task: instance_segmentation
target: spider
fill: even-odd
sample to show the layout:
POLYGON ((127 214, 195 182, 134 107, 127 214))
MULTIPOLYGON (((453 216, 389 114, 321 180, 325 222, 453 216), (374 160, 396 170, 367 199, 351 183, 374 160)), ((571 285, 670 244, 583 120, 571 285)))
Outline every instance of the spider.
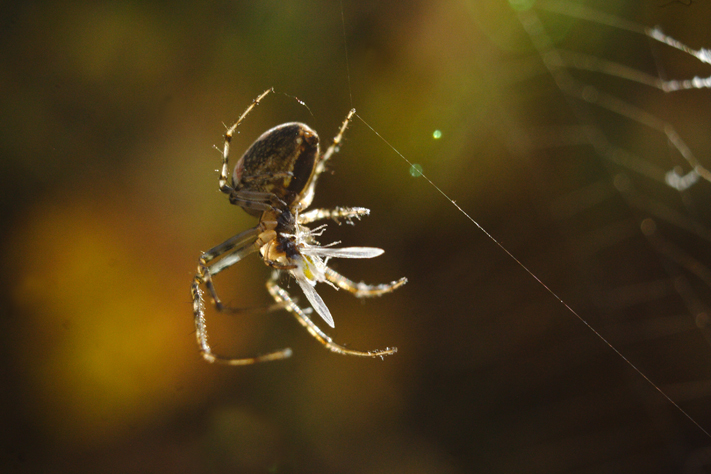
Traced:
POLYGON ((228 195, 230 203, 238 205, 251 215, 259 217, 258 225, 232 237, 201 255, 191 289, 197 341, 202 355, 207 362, 231 365, 244 365, 287 358, 293 353, 288 347, 255 357, 232 358, 215 355, 208 343, 201 284, 205 285, 217 310, 225 312, 237 312, 241 310, 224 306, 215 292, 212 276, 235 264, 250 254, 258 251, 265 264, 274 269, 265 286, 276 303, 267 309, 283 308, 290 312, 309 333, 328 349, 336 353, 367 357, 380 357, 397 352, 395 347, 365 352, 346 348, 333 342, 309 317, 313 309, 302 309, 284 288, 277 284, 280 274, 285 272, 295 279, 314 310, 330 327, 334 327, 333 317, 314 287, 319 282, 325 282, 337 289, 341 288, 360 298, 377 296, 391 292, 405 284, 406 278, 380 285, 369 285, 351 281, 327 266, 328 258, 372 258, 384 253, 381 249, 369 247, 334 248, 330 245, 322 246, 314 239, 323 233, 325 224, 311 230, 304 225, 323 219, 344 220, 349 223, 369 214, 369 209, 357 207, 336 207, 332 209, 315 209, 305 212, 313 200, 317 180, 331 156, 337 151, 345 131, 355 114, 355 109, 351 110, 325 153, 320 154, 318 134, 305 124, 293 122, 279 125, 263 133, 248 149, 236 164, 232 177, 232 183, 228 184, 230 146, 233 135, 246 116, 269 94, 275 91, 270 88, 257 97, 225 134, 219 183, 219 190, 228 195))

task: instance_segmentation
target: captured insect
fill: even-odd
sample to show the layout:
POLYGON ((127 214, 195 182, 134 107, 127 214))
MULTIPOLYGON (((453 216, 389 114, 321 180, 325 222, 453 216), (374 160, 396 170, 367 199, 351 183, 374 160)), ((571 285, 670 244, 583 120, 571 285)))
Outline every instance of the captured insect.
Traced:
POLYGON ((327 219, 351 221, 370 214, 368 209, 357 207, 336 207, 332 209, 315 209, 305 212, 312 202, 317 181, 327 162, 336 151, 355 113, 355 108, 350 111, 328 149, 320 154, 318 134, 305 124, 293 122, 279 125, 263 133, 247 150, 237 163, 232 174, 232 183, 228 185, 230 144, 233 136, 246 116, 269 94, 275 91, 271 88, 257 97, 225 134, 222 167, 219 178, 219 190, 229 196, 230 203, 238 205, 251 215, 259 217, 258 225, 232 237, 201 255, 191 288, 197 340, 203 357, 209 362, 230 365, 243 365, 291 357, 292 350, 287 348, 254 357, 230 358, 214 354, 208 342, 204 307, 200 285, 204 283, 217 310, 224 312, 237 312, 241 310, 223 305, 216 293, 211 277, 235 264, 250 254, 258 251, 265 264, 274 269, 265 287, 277 303, 273 307, 286 309, 322 344, 331 351, 343 354, 367 357, 378 357, 395 353, 397 348, 369 351, 351 350, 335 343, 309 317, 313 309, 330 327, 334 327, 333 317, 314 287, 319 281, 347 291, 359 298, 378 296, 395 290, 408 282, 405 277, 387 284, 371 285, 354 282, 328 267, 328 258, 372 258, 382 254, 383 249, 368 247, 333 248, 333 244, 322 246, 315 240, 325 231, 325 224, 310 230, 305 224, 327 219), (295 279, 313 308, 302 309, 277 282, 282 271, 295 279))

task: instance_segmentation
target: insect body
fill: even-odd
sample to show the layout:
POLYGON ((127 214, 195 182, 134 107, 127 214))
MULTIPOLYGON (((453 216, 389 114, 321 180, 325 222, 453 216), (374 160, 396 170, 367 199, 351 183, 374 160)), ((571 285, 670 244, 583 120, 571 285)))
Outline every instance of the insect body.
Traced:
POLYGON ((219 189, 229 196, 230 203, 238 205, 250 214, 259 217, 258 225, 229 239, 203 254, 199 259, 198 270, 191 287, 197 339, 203 356, 207 361, 231 365, 241 365, 289 357, 292 351, 287 348, 256 357, 230 358, 215 355, 208 344, 201 284, 205 285, 218 311, 236 312, 240 311, 223 305, 217 295, 212 280, 212 276, 233 265, 248 255, 258 251, 264 262, 275 270, 267 283, 267 289, 278 305, 293 314, 309 333, 330 350, 343 354, 376 357, 394 353, 396 348, 365 352, 345 348, 333 342, 309 317, 311 309, 302 309, 277 282, 280 272, 285 272, 295 278, 315 312, 334 328, 334 323, 330 312, 314 287, 319 281, 348 291, 357 297, 371 297, 391 292, 406 283, 405 278, 387 284, 373 285, 353 282, 327 266, 328 258, 371 258, 382 254, 384 250, 368 247, 337 248, 319 245, 315 238, 323 233, 325 225, 310 230, 305 224, 324 219, 351 221, 369 214, 368 208, 342 207, 305 211, 312 202, 316 183, 327 162, 336 150, 356 110, 351 110, 329 148, 321 155, 318 135, 306 125, 299 123, 286 123, 270 129, 256 140, 236 164, 230 184, 228 162, 231 140, 238 126, 257 104, 274 89, 269 89, 255 99, 234 125, 226 131, 223 152, 223 163, 219 179, 219 189))

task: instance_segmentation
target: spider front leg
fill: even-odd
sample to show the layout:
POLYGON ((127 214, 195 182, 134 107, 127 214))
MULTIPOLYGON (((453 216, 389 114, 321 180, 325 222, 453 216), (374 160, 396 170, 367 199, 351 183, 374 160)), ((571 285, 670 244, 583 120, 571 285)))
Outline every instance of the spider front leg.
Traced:
MULTIPOLYGON (((238 127, 250 112, 269 94, 274 92, 274 88, 270 88, 257 97, 248 108, 244 111, 235 124, 230 127, 225 133, 224 137, 225 139, 222 152, 222 165, 218 182, 220 191, 230 196, 230 202, 240 206, 247 210, 262 212, 286 208, 286 204, 273 193, 243 190, 237 190, 229 184, 229 157, 231 141, 238 127)), ((245 178, 251 186, 258 184, 263 181, 269 181, 278 178, 286 178, 294 175, 290 172, 282 171, 284 172, 275 172, 268 175, 263 175, 245 178)))
MULTIPOLYGON (((206 252, 199 259, 197 274, 194 278, 191 287, 197 341, 204 359, 209 362, 230 365, 245 365, 274 360, 289 358, 293 352, 288 348, 275 351, 261 356, 245 358, 229 358, 220 356, 213 353, 208 341, 205 317, 205 310, 200 283, 206 284, 217 310, 235 312, 237 311, 223 306, 216 293, 211 276, 236 263, 243 258, 259 249, 264 243, 263 234, 270 232, 265 229, 267 223, 262 222, 259 226, 239 234, 206 252), (215 262, 209 263, 219 257, 223 257, 215 262)), ((282 306, 274 305, 268 309, 275 309, 282 306)))
POLYGON ((387 284, 369 285, 362 282, 357 283, 349 279, 328 267, 325 267, 324 274, 327 280, 340 288, 352 293, 355 297, 359 298, 380 296, 384 294, 392 292, 407 283, 407 278, 405 277, 387 284))
POLYGON ((276 302, 283 305, 297 320, 300 324, 306 328, 309 333, 329 350, 340 354, 364 357, 380 357, 398 352, 396 347, 381 350, 367 351, 367 352, 348 349, 333 342, 334 341, 316 326, 302 309, 295 303, 286 290, 277 285, 276 280, 279 272, 274 272, 271 279, 266 283, 267 289, 276 302))
POLYGON ((301 200, 303 206, 302 209, 307 208, 312 202, 315 191, 315 187, 319 177, 326 169, 326 163, 337 150, 343 138, 343 136, 348 126, 351 122, 355 113, 355 109, 351 109, 346 117, 333 141, 326 151, 319 156, 315 168, 313 176, 309 184, 307 189, 303 192, 303 196, 301 200))
POLYGON ((352 119, 356 112, 356 109, 351 109, 345 119, 340 128, 338 134, 334 138, 332 143, 326 151, 321 156, 315 172, 315 178, 325 170, 325 164, 337 150, 342 140, 344 134, 352 119))
POLYGON ((238 205, 246 210, 252 210, 261 212, 274 211, 281 214, 282 209, 287 209, 286 203, 280 199, 275 194, 267 192, 251 191, 242 190, 238 191, 231 188, 229 200, 231 204, 238 205))
POLYGON ((231 140, 238 127, 248 114, 269 94, 274 92, 274 88, 270 88, 257 97, 248 108, 244 111, 235 124, 228 129, 225 134, 225 140, 223 148, 223 162, 219 179, 219 188, 223 193, 230 194, 234 191, 232 187, 228 185, 229 175, 229 166, 228 162, 229 158, 229 152, 231 140))

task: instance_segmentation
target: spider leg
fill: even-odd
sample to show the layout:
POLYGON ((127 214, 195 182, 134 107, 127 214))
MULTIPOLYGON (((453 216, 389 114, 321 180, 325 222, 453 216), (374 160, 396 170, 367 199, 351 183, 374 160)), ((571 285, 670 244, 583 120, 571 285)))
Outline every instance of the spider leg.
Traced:
MULTIPOLYGON (((230 365, 244 365, 267 361, 283 359, 291 356, 291 349, 286 348, 256 357, 242 358, 227 358, 214 354, 209 346, 205 318, 205 309, 200 284, 204 282, 216 307, 219 311, 232 312, 238 312, 243 310, 225 307, 217 296, 211 276, 234 264, 246 256, 258 250, 263 243, 263 236, 266 222, 262 222, 259 226, 241 233, 231 238, 203 254, 199 259, 198 270, 191 286, 191 291, 196 330, 196 336, 203 358, 209 362, 230 365), (223 257, 213 263, 212 260, 219 257, 223 257)), ((266 310, 278 309, 282 305, 271 305, 266 310)))
POLYGON ((360 219, 361 217, 369 215, 370 210, 362 207, 335 207, 332 209, 315 209, 299 214, 297 220, 298 224, 307 224, 318 220, 331 219, 340 225, 340 220, 346 220, 346 223, 353 224, 352 219, 360 219))
MULTIPOLYGON (((198 272, 194 281, 205 284, 218 311, 237 312, 241 310, 224 306, 218 297, 212 281, 212 276, 235 264, 248 255, 260 249, 273 235, 272 227, 276 226, 276 222, 268 221, 262 221, 258 226, 243 232, 229 239, 203 254, 200 258, 198 264, 198 272), (217 257, 221 257, 218 261, 213 261, 217 257)), ((274 308, 273 305, 267 308, 274 308)))
POLYGON ((297 268, 297 265, 293 264, 284 264, 277 261, 268 259, 264 259, 264 262, 269 266, 276 269, 281 270, 291 270, 297 268))
POLYGON ((340 354, 367 357, 380 357, 397 352, 397 348, 388 348, 381 350, 367 351, 367 352, 348 349, 333 342, 333 340, 328 336, 315 324, 311 320, 299 306, 295 303, 286 290, 277 285, 276 280, 277 273, 275 273, 266 285, 269 292, 277 303, 282 304, 297 320, 300 324, 306 328, 309 333, 329 350, 340 354))
MULTIPOLYGON (((288 207, 286 203, 274 194, 269 192, 249 191, 242 189, 238 191, 233 189, 230 195, 230 203, 239 205, 244 208, 254 209, 260 211, 276 210, 278 212, 288 207)), ((242 181, 249 183, 250 186, 259 186, 259 185, 272 182, 278 179, 293 177, 293 173, 288 171, 281 171, 252 176, 242 177, 242 181)))
POLYGON ((230 194, 229 200, 231 204, 235 204, 245 209, 255 210, 261 212, 270 211, 274 210, 278 213, 287 208, 286 203, 280 199, 273 193, 253 191, 247 191, 243 190, 237 191, 231 188, 232 190, 230 194))
MULTIPOLYGON (((226 132, 224 136, 225 140, 222 152, 222 165, 218 182, 220 191, 230 196, 230 202, 241 206, 241 207, 263 212, 277 208, 285 208, 286 204, 275 195, 271 193, 261 192, 237 191, 229 184, 229 156, 231 140, 238 127, 248 114, 269 94, 274 92, 274 88, 270 88, 254 99, 248 108, 244 111, 235 124, 232 125, 226 132)), ((285 172, 285 178, 289 173, 285 172)), ((260 177, 255 177, 255 179, 260 179, 260 177)))
POLYGON ((387 284, 369 285, 362 282, 357 283, 347 278, 326 266, 324 273, 327 280, 340 288, 350 292, 356 297, 360 298, 369 297, 373 297, 392 292, 407 283, 407 278, 404 277, 398 280, 387 284))
POLYGON ((255 357, 237 358, 230 358, 217 355, 213 353, 207 339, 207 331, 205 323, 204 310, 204 305, 202 299, 202 293, 197 282, 194 282, 191 288, 193 297, 193 307, 195 315, 196 334, 201 354, 206 361, 225 365, 248 365, 262 362, 285 359, 292 355, 291 349, 287 348, 275 351, 255 357))
POLYGON ((309 207, 313 199, 315 191, 315 187, 318 180, 319 175, 325 171, 326 167, 326 163, 338 149, 344 134, 348 126, 351 122, 355 113, 355 109, 351 109, 346 117, 332 143, 324 153, 319 155, 311 181, 302 194, 301 204, 301 209, 305 209, 309 207))
POLYGON ((195 282, 204 283, 210 294, 212 300, 215 306, 218 311, 230 312, 235 313, 241 311, 235 308, 230 308, 223 305, 216 292, 212 279, 212 275, 216 274, 234 264, 246 256, 259 249, 254 243, 245 247, 234 250, 221 259, 211 264, 204 264, 202 257, 198 265, 198 272, 194 280, 195 282))
POLYGON ((356 112, 356 109, 351 109, 345 119, 338 133, 334 138, 332 143, 326 151, 320 156, 318 164, 315 171, 314 179, 325 170, 325 164, 331 157, 333 153, 337 151, 344 134, 352 119, 356 112))
POLYGON ((252 228, 242 232, 230 238, 202 254, 200 258, 200 262, 206 265, 216 258, 222 256, 236 248, 239 250, 244 248, 251 243, 255 242, 259 234, 265 230, 266 226, 261 224, 252 228))
POLYGON ((230 146, 231 140, 237 128, 249 113, 270 93, 274 92, 274 88, 270 88, 254 99, 248 108, 244 111, 235 124, 228 129, 225 134, 225 140, 223 148, 223 161, 219 179, 219 188, 223 193, 232 194, 234 191, 232 187, 228 185, 229 175, 229 167, 228 163, 230 146))

